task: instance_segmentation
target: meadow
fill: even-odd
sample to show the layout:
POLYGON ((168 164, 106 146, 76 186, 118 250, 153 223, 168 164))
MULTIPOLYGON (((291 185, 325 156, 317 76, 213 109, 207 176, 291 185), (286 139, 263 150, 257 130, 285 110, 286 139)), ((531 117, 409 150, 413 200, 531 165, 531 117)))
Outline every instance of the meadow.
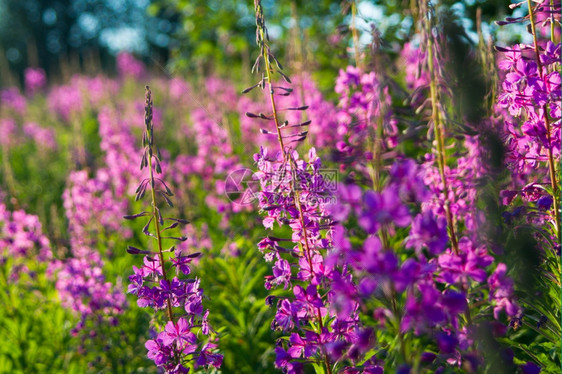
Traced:
POLYGON ((350 65, 340 67, 328 91, 320 88, 307 64, 277 58, 277 40, 268 35, 268 9, 255 0, 256 44, 244 78, 213 75, 178 76, 121 52, 116 58, 116 74, 73 72, 64 82, 48 82, 42 68, 26 68, 24 85, 0 88, 0 338, 0 373, 378 373, 559 373, 561 368, 560 155, 561 93, 560 1, 529 1, 512 5, 526 15, 497 20, 500 28, 516 24, 527 30, 529 42, 503 46, 479 32, 477 42, 470 39, 455 16, 419 1, 413 38, 384 46, 382 41, 362 50, 352 24, 349 40, 350 65))

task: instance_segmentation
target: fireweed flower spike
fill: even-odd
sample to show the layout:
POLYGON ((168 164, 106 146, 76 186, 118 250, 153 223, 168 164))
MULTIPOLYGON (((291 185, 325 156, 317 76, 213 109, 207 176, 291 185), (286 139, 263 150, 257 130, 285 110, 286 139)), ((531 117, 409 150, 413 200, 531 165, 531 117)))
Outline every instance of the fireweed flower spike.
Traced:
POLYGON ((216 353, 215 335, 207 320, 209 311, 205 311, 202 306, 203 290, 199 287, 200 281, 196 278, 185 278, 192 272, 188 264, 201 253, 186 254, 174 247, 164 249, 164 240, 186 241, 186 237, 174 237, 163 232, 188 223, 187 221, 163 216, 158 204, 161 199, 169 206, 174 206, 170 198, 173 194, 165 182, 154 174, 162 174, 160 153, 154 142, 153 114, 151 92, 147 85, 145 105, 145 129, 142 140, 143 148, 140 170, 148 169, 148 174, 141 182, 136 191, 136 201, 148 194, 151 200, 151 210, 123 217, 132 220, 144 217, 147 221, 143 229, 143 233, 156 241, 157 251, 143 250, 129 245, 127 252, 134 255, 145 255, 142 268, 133 267, 134 273, 129 278, 128 292, 137 295, 139 307, 151 307, 156 311, 165 310, 166 319, 162 326, 157 326, 157 336, 145 344, 148 351, 147 356, 167 373, 188 373, 190 367, 221 367, 222 355, 216 353), (209 336, 206 343, 198 344, 198 334, 209 336), (171 278, 174 273, 178 276, 171 278))
MULTIPOLYGON (((505 48, 496 47, 503 55, 503 59, 498 66, 507 73, 502 84, 502 91, 498 98, 499 107, 508 108, 510 115, 526 120, 519 130, 506 120, 507 143, 510 153, 511 168, 518 174, 527 174, 533 169, 543 166, 545 161, 548 167, 553 205, 552 218, 558 243, 560 243, 560 201, 559 178, 556 168, 560 161, 561 84, 560 70, 560 43, 556 43, 552 27, 549 41, 540 41, 539 37, 547 28, 545 24, 537 21, 538 16, 549 19, 551 26, 560 20, 560 2, 551 3, 552 10, 544 3, 535 5, 529 0, 527 4, 529 12, 528 16, 533 37, 533 45, 516 45, 505 48)), ((537 201, 541 195, 536 194, 532 201, 537 201)), ((517 6, 526 3, 521 1, 517 6)), ((501 21, 500 25, 508 22, 501 21)))
POLYGON ((289 373, 302 372, 304 363, 323 368, 323 372, 330 373, 344 367, 350 357, 345 352, 351 349, 359 334, 357 305, 351 300, 344 313, 340 313, 334 306, 332 285, 340 281, 349 281, 351 276, 346 267, 337 268, 327 260, 331 247, 332 220, 325 208, 331 195, 320 172, 322 163, 314 148, 310 149, 307 161, 300 159, 297 152, 288 145, 305 140, 311 120, 292 124, 291 112, 307 110, 308 106, 295 106, 279 109, 276 104, 276 95, 286 96, 292 92, 292 88, 275 86, 272 77, 276 72, 288 85, 292 82, 283 71, 282 65, 274 56, 268 45, 269 40, 261 2, 255 1, 257 45, 261 48, 253 70, 260 70, 260 65, 264 65, 261 81, 244 92, 257 87, 268 90, 272 113, 246 113, 247 117, 273 124, 275 128, 261 128, 261 133, 266 136, 276 136, 281 151, 272 155, 264 146, 254 158, 260 171, 256 174, 261 186, 259 205, 265 215, 263 226, 272 230, 276 222, 279 226, 288 225, 292 230, 292 237, 288 239, 273 237, 264 238, 257 247, 264 253, 265 261, 273 263, 272 275, 266 277, 265 287, 269 289, 282 285, 286 292, 276 296, 269 296, 266 301, 270 305, 277 304, 277 311, 272 327, 283 331, 286 335, 280 339, 276 348, 276 366, 289 373), (287 111, 286 120, 282 122, 279 116, 279 111, 287 111), (292 242, 292 248, 284 247, 292 242))

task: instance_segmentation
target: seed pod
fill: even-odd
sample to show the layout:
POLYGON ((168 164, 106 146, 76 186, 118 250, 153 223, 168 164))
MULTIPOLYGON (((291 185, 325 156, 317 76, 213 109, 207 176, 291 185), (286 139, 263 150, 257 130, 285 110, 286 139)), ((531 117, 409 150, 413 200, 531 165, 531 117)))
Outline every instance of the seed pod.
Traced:
POLYGON ((123 218, 129 220, 133 220, 135 219, 149 214, 149 212, 144 211, 142 212, 137 214, 131 215, 127 215, 123 216, 123 218))
POLYGON ((140 166, 140 170, 142 170, 145 166, 146 160, 147 162, 146 157, 146 149, 145 149, 142 156, 140 166))
POLYGON ((170 188, 167 185, 161 178, 158 178, 158 179, 161 183, 165 189, 166 190, 165 192, 168 196, 172 196, 174 195, 170 188))
POLYGON ((277 66, 280 70, 283 70, 283 67, 276 57, 272 54, 270 54, 270 58, 271 56, 274 60, 277 66))
POLYGON ((294 143, 299 142, 305 139, 306 137, 307 136, 303 136, 303 137, 296 139, 290 142, 290 143, 294 143))
POLYGON ((188 238, 187 236, 177 237, 167 236, 169 237, 162 237, 162 239, 170 239, 177 240, 183 242, 187 240, 188 238))
POLYGON ((260 61, 262 57, 262 54, 260 54, 256 59, 251 71, 253 75, 254 71, 255 72, 259 71, 260 61))
POLYGON ((288 76, 283 73, 283 72, 279 70, 278 73, 279 71, 279 73, 287 83, 291 84, 292 82, 288 76))
POLYGON ((189 221, 184 219, 172 218, 166 218, 166 220, 169 220, 179 222, 181 224, 188 224, 191 222, 189 221))
POLYGON ((151 223, 153 219, 153 217, 151 217, 145 225, 142 230, 142 232, 146 235, 150 235, 149 228, 151 223))
POLYGON ((294 89, 285 87, 279 86, 274 87, 285 91, 289 93, 291 93, 294 91, 292 90, 294 89))
POLYGON ((171 207, 173 207, 174 206, 172 202, 164 192, 159 190, 158 192, 165 200, 167 204, 171 207))
POLYGON ((254 85, 243 90, 242 93, 243 94, 245 94, 249 92, 261 84, 261 82, 259 82, 254 85))
POLYGON ((164 223, 163 217, 159 208, 156 208, 156 210, 158 218, 160 225, 163 225, 164 223))
POLYGON ((311 120, 307 120, 307 121, 294 125, 288 126, 291 127, 302 127, 310 125, 311 121, 312 122, 311 120))
POLYGON ((135 198, 135 201, 137 201, 143 198, 145 194, 147 185, 146 182, 139 190, 135 198))
POLYGON ((127 253, 134 255, 143 254, 149 254, 153 253, 153 252, 145 250, 142 250, 133 246, 128 246, 127 249, 127 253))
POLYGON ((161 231, 163 231, 175 228, 180 224, 177 222, 175 222, 170 225, 166 227, 161 231))

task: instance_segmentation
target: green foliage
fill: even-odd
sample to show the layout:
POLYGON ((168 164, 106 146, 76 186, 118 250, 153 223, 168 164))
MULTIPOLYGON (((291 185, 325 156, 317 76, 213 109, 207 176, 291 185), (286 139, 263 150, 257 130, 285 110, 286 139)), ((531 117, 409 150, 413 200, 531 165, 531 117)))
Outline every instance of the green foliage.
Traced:
POLYGON ((51 372, 55 373, 72 372, 78 372, 79 362, 71 362, 73 354, 73 348, 76 342, 70 335, 72 324, 76 322, 68 312, 61 307, 57 301, 53 285, 45 276, 44 271, 36 272, 34 278, 22 272, 18 281, 9 275, 13 264, 9 258, 0 267, 0 322, 0 334, 3 338, 3 343, 0 347, 0 373, 10 373, 51 372))
POLYGON ((263 277, 267 274, 268 268, 261 255, 257 250, 254 242, 245 238, 240 238, 234 241, 240 252, 240 256, 233 256, 203 258, 196 270, 201 278, 203 287, 209 298, 205 304, 207 308, 215 312, 210 314, 212 326, 216 326, 221 335, 220 345, 222 352, 228 352, 225 356, 221 371, 228 373, 270 373, 273 369, 272 365, 274 341, 274 335, 270 327, 274 310, 265 304, 265 298, 268 294, 263 285, 263 277))

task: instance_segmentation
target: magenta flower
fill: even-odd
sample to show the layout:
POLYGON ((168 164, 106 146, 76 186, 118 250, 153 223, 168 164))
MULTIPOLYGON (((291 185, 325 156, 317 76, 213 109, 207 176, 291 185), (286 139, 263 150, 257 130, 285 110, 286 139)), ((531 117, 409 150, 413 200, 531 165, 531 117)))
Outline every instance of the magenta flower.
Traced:
POLYGON ((269 289, 273 286, 283 284, 285 290, 290 286, 291 276, 291 268, 290 263, 286 260, 282 259, 278 259, 273 267, 273 276, 266 284, 266 288, 269 289))
POLYGON ((277 306, 277 312, 274 320, 272 326, 274 327, 278 326, 285 331, 293 329, 294 325, 293 310, 293 306, 288 299, 281 299, 277 306))
POLYGON ((524 374, 539 374, 542 370, 542 368, 534 363, 532 362, 528 362, 525 364, 520 366, 521 372, 524 374))
POLYGON ((16 113, 22 115, 26 114, 27 108, 27 101, 25 97, 21 94, 18 88, 14 87, 11 87, 0 90, 0 102, 8 108, 12 110, 16 113))
POLYGON ((171 354, 171 348, 165 345, 160 338, 153 340, 148 340, 145 344, 146 349, 148 350, 147 357, 155 362, 156 365, 160 366, 165 364, 168 362, 168 358, 171 354))
POLYGON ((159 335, 162 341, 165 346, 170 346, 175 343, 177 351, 189 350, 189 346, 195 344, 197 339, 195 335, 191 332, 191 327, 189 323, 183 318, 179 318, 177 323, 170 321, 167 322, 164 332, 159 335))
POLYGON ((511 317, 516 316, 520 311, 519 306, 513 300, 513 280, 507 276, 507 268, 505 264, 499 262, 494 272, 488 279, 488 283, 490 290, 490 299, 495 301, 495 305, 493 311, 495 319, 499 319, 499 313, 503 310, 505 310, 506 314, 511 317))
POLYGON ((457 255, 449 251, 439 256, 438 261, 441 268, 441 279, 447 283, 454 284, 460 281, 465 282, 470 278, 478 282, 483 282, 486 278, 486 269, 493 261, 493 257, 488 254, 484 246, 474 247, 473 243, 468 238, 464 237, 459 241, 459 254, 457 255))
POLYGON ((456 336, 452 333, 441 332, 437 334, 437 344, 440 351, 446 354, 450 354, 454 352, 457 347, 459 342, 456 336))
POLYGON ((406 241, 406 247, 410 248, 414 248, 419 257, 421 254, 421 250, 426 247, 431 255, 436 255, 442 253, 446 248, 448 241, 448 236, 446 226, 446 221, 444 217, 436 218, 432 211, 425 211, 415 217, 412 223, 410 234, 406 241))
POLYGON ((134 274, 130 275, 129 278, 130 283, 128 286, 128 293, 137 294, 142 287, 144 282, 144 276, 143 271, 135 266, 133 266, 133 270, 134 274))
POLYGON ((153 276, 162 276, 162 267, 157 257, 153 257, 145 256, 144 259, 144 264, 142 267, 143 275, 144 277, 153 276))
POLYGON ((410 222, 411 218, 407 207, 403 205, 398 195, 395 190, 389 188, 380 193, 368 190, 364 197, 365 210, 359 220, 359 224, 367 233, 372 234, 376 233, 379 228, 383 225, 395 224, 400 227, 406 227, 410 222))
POLYGON ((219 369, 222 364, 223 356, 213 352, 219 347, 215 344, 211 343, 207 343, 202 349, 195 363, 199 366, 212 366, 219 369))
POLYGON ((306 331, 304 340, 299 334, 292 333, 289 339, 289 346, 287 353, 293 358, 298 358, 302 357, 307 358, 311 357, 315 355, 318 349, 317 334, 311 331, 306 331))

